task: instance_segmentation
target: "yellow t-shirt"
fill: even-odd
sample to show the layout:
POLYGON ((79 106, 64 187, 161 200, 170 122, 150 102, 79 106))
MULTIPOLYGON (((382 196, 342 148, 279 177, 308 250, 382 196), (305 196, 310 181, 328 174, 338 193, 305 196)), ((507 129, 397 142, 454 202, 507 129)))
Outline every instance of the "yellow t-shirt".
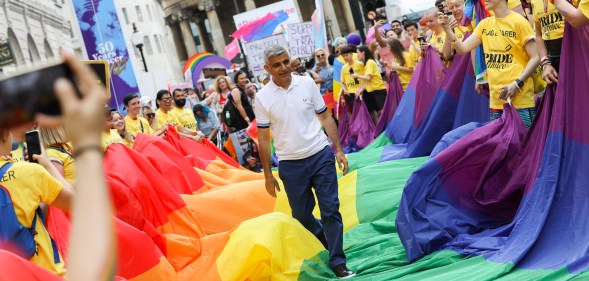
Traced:
MULTIPOLYGON (((509 15, 503 18, 489 17, 480 22, 478 26, 474 29, 474 34, 481 39, 485 55, 490 92, 490 107, 493 109, 502 109, 506 100, 500 100, 499 96, 501 92, 500 88, 511 84, 522 72, 526 66, 530 58, 525 50, 525 44, 530 40, 534 40, 535 36, 530 24, 524 17, 512 11, 509 15)), ((512 98, 512 103, 515 108, 529 108, 535 106, 533 91, 533 82, 530 77, 525 83, 520 92, 517 92, 512 98)))
MULTIPOLYGON (((35 216, 39 203, 52 204, 62 190, 62 184, 50 175, 41 165, 30 163, 24 161, 14 163, 1 180, 0 184, 6 188, 10 195, 18 221, 25 227, 30 227, 35 216)), ((63 260, 60 255, 60 263, 54 263, 54 254, 49 234, 39 217, 37 219, 35 230, 39 233, 33 237, 37 244, 38 253, 32 256, 31 262, 41 267, 61 276, 65 275, 66 271, 64 267, 63 260)), ((6 161, 0 159, 0 166, 6 165, 6 161)))
POLYGON ((123 143, 123 139, 121 137, 118 133, 116 129, 112 129, 109 133, 102 132, 102 144, 104 151, 109 146, 116 143, 123 143))
POLYGON ((64 177, 69 183, 73 183, 75 180, 75 162, 71 154, 65 153, 57 149, 49 147, 46 150, 47 157, 53 162, 57 162, 63 166, 64 173, 64 177))
POLYGON ((443 49, 445 37, 446 36, 445 32, 443 32, 437 35, 434 33, 433 32, 429 40, 429 44, 435 47, 435 48, 437 52, 441 52, 443 49))
POLYGON ((17 147, 11 151, 10 155, 13 162, 18 162, 25 161, 25 148, 26 144, 22 142, 13 142, 13 146, 17 145, 17 147))
POLYGON ((344 83, 349 94, 354 95, 360 87, 362 82, 360 78, 355 80, 350 73, 350 68, 352 68, 355 74, 364 75, 364 65, 360 62, 355 59, 353 65, 351 66, 346 62, 342 68, 341 77, 342 84, 344 83))
POLYGON ((366 83, 366 91, 369 92, 386 89, 378 66, 374 60, 368 60, 365 65, 364 68, 364 75, 370 74, 372 79, 367 82, 366 83))
POLYGON ((547 12, 544 11, 544 0, 533 0, 531 4, 532 4, 532 10, 534 21, 540 23, 542 36, 542 40, 552 40, 559 39, 563 37, 564 29, 564 18, 557 9, 555 5, 547 1, 547 12))
MULTIPOLYGON (((399 79, 404 92, 405 91, 411 79, 413 72, 397 71, 397 74, 399 78, 399 79)), ((415 66, 414 61, 413 61, 409 52, 404 52, 403 54, 406 64, 401 66, 412 68, 416 67, 415 66)), ((399 64, 400 64, 400 62, 396 60, 394 61, 399 64)))
POLYGON ((157 129, 158 130, 159 130, 166 124, 172 124, 176 129, 178 125, 181 125, 180 121, 176 117, 175 115, 168 113, 163 112, 160 108, 156 111, 157 129))
MULTIPOLYGON (((409 51, 410 57, 415 67, 418 63, 420 58, 420 54, 415 49, 413 46, 411 46, 409 51)), ((417 40, 416 43, 417 44, 419 45, 419 43, 417 40)))
POLYGON ((149 124, 149 122, 145 119, 141 117, 137 117, 137 119, 133 119, 129 116, 127 115, 124 119, 126 125, 125 130, 134 137, 139 133, 154 134, 153 130, 149 124))
POLYGON ((462 42, 464 39, 465 35, 469 28, 470 27, 462 26, 458 26, 454 28, 453 31, 457 39, 458 40, 462 42))
POLYGON ((180 123, 184 128, 196 131, 198 130, 197 122, 194 116, 194 114, 191 110, 183 108, 173 107, 175 108, 171 110, 171 114, 175 115, 176 117, 180 122, 180 123))

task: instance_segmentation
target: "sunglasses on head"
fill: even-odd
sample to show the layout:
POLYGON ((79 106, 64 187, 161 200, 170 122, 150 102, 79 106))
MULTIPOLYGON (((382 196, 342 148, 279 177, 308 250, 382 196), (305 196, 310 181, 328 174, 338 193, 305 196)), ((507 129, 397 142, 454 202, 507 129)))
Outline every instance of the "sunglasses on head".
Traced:
POLYGON ((154 118, 155 117, 155 113, 148 113, 145 115, 149 118, 154 118))

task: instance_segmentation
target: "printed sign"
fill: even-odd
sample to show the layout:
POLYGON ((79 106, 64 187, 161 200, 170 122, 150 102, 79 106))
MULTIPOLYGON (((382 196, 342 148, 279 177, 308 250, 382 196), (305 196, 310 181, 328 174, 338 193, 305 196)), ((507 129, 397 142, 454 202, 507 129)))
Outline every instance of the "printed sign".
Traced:
POLYGON ((6 43, 0 44, 0 67, 3 66, 11 64, 16 62, 15 61, 14 56, 10 45, 7 41, 6 43))
POLYGON ((306 57, 310 56, 314 53, 315 47, 314 36, 311 22, 291 24, 287 25, 287 32, 289 40, 289 52, 292 57, 306 57))
POLYGON ((127 48, 126 43, 117 14, 114 0, 73 0, 74 7, 77 17, 86 49, 90 60, 104 60, 108 61, 110 77, 110 86, 111 94, 110 107, 117 108, 120 112, 124 110, 123 99, 126 95, 133 93, 139 93, 138 86, 127 48))
POLYGON ((266 47, 273 45, 281 45, 288 49, 288 44, 283 34, 279 34, 271 36, 258 40, 250 42, 244 44, 244 48, 246 53, 246 57, 249 65, 255 77, 265 73, 264 66, 264 57, 263 52, 266 47))

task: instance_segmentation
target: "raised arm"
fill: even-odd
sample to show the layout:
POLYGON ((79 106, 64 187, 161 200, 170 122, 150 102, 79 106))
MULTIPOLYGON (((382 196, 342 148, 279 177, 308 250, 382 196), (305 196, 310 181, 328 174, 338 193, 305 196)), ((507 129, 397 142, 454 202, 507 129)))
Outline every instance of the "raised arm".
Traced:
POLYGON ((555 5, 560 12, 569 23, 573 26, 577 28, 589 24, 589 19, 587 15, 582 12, 580 8, 575 8, 572 4, 565 0, 553 0, 555 5))
POLYGON ((465 54, 470 52, 482 43, 481 39, 475 34, 473 34, 464 41, 459 41, 455 35, 452 29, 448 23, 448 16, 438 12, 438 22, 443 28, 446 34, 445 43, 447 42, 454 45, 454 50, 459 54, 465 54))

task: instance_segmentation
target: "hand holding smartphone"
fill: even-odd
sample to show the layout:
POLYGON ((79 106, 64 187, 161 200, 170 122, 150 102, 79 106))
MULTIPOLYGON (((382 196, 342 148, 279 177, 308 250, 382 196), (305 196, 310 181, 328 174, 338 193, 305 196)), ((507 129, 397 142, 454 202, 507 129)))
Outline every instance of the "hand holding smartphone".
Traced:
POLYGON ((67 78, 74 86, 79 98, 81 93, 77 89, 72 70, 62 61, 57 61, 44 66, 30 69, 26 69, 4 78, 0 79, 0 119, 0 128, 9 128, 13 126, 34 120, 36 114, 40 113, 51 116, 57 116, 61 114, 61 107, 54 91, 54 83, 60 78, 67 78))
POLYGON ((27 147, 27 149, 28 161, 32 163, 38 163, 38 161, 33 158, 33 155, 41 155, 42 153, 40 138, 40 135, 38 130, 31 130, 33 131, 26 132, 25 135, 25 140, 27 147))

